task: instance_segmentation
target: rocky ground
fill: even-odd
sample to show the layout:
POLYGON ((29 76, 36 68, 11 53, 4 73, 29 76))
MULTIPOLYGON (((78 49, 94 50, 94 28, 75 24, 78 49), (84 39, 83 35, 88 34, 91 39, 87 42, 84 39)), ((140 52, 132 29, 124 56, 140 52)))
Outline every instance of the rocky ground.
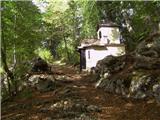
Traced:
POLYGON ((150 98, 142 100, 136 100, 131 98, 127 98, 116 94, 105 92, 101 89, 95 88, 95 82, 93 82, 95 79, 94 75, 89 75, 86 73, 78 73, 73 67, 69 66, 53 66, 53 73, 49 75, 45 74, 36 75, 32 75, 32 78, 30 78, 30 88, 26 90, 20 95, 13 99, 2 104, 1 117, 4 120, 160 120, 160 107, 154 99, 150 98), (32 80, 35 80, 34 84, 32 80))
POLYGON ((111 55, 106 57, 102 60, 98 61, 98 63, 96 67, 97 78, 98 82, 97 81, 96 87, 104 89, 104 91, 109 92, 115 94, 119 94, 127 98, 142 99, 146 99, 151 98, 155 99, 159 104, 160 102, 160 33, 155 33, 150 36, 142 41, 132 53, 124 54, 126 55, 116 57, 111 55))

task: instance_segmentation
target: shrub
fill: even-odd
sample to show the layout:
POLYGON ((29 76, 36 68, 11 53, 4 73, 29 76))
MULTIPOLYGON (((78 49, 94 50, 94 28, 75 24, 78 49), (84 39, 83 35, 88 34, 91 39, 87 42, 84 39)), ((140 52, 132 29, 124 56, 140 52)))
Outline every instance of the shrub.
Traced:
POLYGON ((38 48, 35 52, 36 54, 48 63, 52 63, 53 61, 53 57, 51 53, 48 49, 44 48, 38 48))

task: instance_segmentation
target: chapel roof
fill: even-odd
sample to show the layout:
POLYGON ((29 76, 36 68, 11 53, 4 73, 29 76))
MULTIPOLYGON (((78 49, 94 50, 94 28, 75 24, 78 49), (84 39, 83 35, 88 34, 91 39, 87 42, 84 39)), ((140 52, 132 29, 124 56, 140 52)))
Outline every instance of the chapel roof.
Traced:
POLYGON ((124 44, 116 44, 112 43, 114 44, 101 43, 100 40, 96 39, 84 39, 81 43, 80 47, 79 45, 78 48, 79 49, 80 49, 92 47, 117 47, 124 46, 124 44))
POLYGON ((99 28, 102 27, 121 27, 119 25, 111 21, 106 21, 108 22, 102 22, 99 24, 99 28))

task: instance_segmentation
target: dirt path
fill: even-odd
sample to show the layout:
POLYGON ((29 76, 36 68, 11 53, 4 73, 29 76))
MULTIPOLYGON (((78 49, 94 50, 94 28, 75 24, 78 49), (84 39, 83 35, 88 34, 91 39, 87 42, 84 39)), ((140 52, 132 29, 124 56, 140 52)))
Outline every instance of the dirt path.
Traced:
POLYGON ((2 119, 5 120, 160 120, 160 108, 154 100, 138 101, 124 98, 120 96, 107 93, 99 89, 96 89, 93 82, 90 82, 95 78, 85 73, 81 74, 77 73, 71 66, 66 67, 62 67, 56 66, 54 67, 56 78, 60 77, 64 79, 61 84, 56 90, 47 92, 39 92, 35 90, 31 90, 31 97, 23 99, 18 97, 13 100, 2 105, 2 119))

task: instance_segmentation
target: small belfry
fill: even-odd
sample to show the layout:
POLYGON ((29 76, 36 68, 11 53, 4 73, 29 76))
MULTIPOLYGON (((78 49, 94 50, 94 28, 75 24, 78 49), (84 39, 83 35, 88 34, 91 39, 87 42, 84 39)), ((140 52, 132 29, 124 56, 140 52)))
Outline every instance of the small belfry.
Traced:
POLYGON ((102 23, 98 25, 97 37, 101 44, 118 44, 122 43, 120 41, 121 37, 119 29, 120 26, 119 26, 116 24, 110 21, 111 22, 105 22, 103 21, 102 23))
POLYGON ((101 60, 105 57, 111 55, 115 56, 119 56, 125 54, 125 46, 123 42, 121 41, 123 40, 120 32, 120 26, 116 24, 111 21, 103 21, 98 25, 97 30, 97 38, 87 39, 82 40, 82 41, 79 47, 78 45, 78 50, 80 54, 80 68, 81 70, 85 70, 90 71, 92 67, 93 68, 94 68, 99 60, 101 60))

